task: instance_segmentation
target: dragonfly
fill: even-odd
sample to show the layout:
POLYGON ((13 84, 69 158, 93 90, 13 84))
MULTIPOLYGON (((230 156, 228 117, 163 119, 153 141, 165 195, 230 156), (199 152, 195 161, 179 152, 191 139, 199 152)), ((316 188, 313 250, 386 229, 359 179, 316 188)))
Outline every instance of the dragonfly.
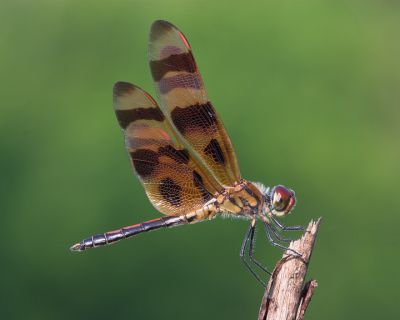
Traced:
MULTIPOLYGON (((153 99, 150 94, 133 84, 126 82, 117 82, 113 89, 113 105, 118 122, 123 132, 126 148, 134 170, 152 204, 164 216, 120 229, 91 236, 73 245, 70 249, 75 252, 110 244, 149 231, 211 220, 220 215, 226 215, 245 218, 250 224, 241 247, 240 256, 246 267, 261 284, 265 285, 252 267, 256 266, 266 273, 271 274, 254 256, 254 238, 257 222, 262 222, 269 241, 275 246, 288 250, 281 242, 290 241, 282 236, 282 231, 304 230, 301 226, 285 226, 277 218, 285 216, 292 211, 296 203, 296 199, 294 191, 282 185, 269 188, 258 182, 251 182, 242 178, 233 146, 221 120, 208 97, 188 40, 178 28, 169 22, 158 19, 151 26, 148 56, 151 71, 160 105, 153 99)), ((293 255, 299 254, 293 250, 293 255)))

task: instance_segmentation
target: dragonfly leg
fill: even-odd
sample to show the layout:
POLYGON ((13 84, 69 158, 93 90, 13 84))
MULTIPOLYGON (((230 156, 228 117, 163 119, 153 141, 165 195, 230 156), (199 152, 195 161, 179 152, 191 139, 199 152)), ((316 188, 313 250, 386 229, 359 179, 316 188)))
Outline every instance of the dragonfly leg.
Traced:
POLYGON ((265 229, 267 237, 269 241, 272 245, 280 248, 284 250, 284 251, 288 251, 292 252, 294 256, 301 257, 301 254, 294 250, 284 246, 276 242, 273 238, 271 234, 272 233, 273 233, 269 224, 265 222, 264 223, 265 229))
POLYGON ((246 234, 241 247, 240 253, 240 257, 245 266, 256 279, 263 287, 266 287, 266 285, 255 272, 245 258, 245 254, 246 248, 250 238, 251 238, 251 233, 254 233, 255 226, 252 225, 254 224, 251 224, 246 234))
POLYGON ((284 225, 272 216, 270 218, 274 224, 275 223, 282 231, 304 231, 306 228, 303 226, 286 226, 284 225))
POLYGON ((262 270, 271 276, 272 274, 267 268, 262 265, 259 261, 254 258, 254 244, 255 240, 254 236, 255 234, 255 226, 254 226, 251 233, 250 237, 249 256, 250 260, 262 270))
POLYGON ((272 232, 276 239, 282 242, 289 242, 293 241, 293 239, 281 237, 283 236, 280 234, 279 233, 275 226, 273 224, 269 224, 269 228, 270 227, 272 232))

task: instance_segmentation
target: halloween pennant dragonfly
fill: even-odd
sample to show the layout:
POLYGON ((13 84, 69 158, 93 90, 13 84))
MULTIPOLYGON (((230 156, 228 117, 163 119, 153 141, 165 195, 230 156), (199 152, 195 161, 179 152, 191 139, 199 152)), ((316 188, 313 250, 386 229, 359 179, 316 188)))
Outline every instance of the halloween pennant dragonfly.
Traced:
POLYGON ((281 185, 269 189, 258 183, 248 181, 242 178, 234 150, 222 122, 208 98, 202 79, 194 59, 191 48, 183 33, 170 23, 165 21, 155 21, 151 27, 149 47, 149 62, 160 105, 146 92, 133 84, 118 81, 114 86, 113 101, 116 116, 124 134, 126 147, 135 172, 143 186, 149 199, 156 209, 166 216, 112 231, 91 236, 72 246, 71 250, 80 251, 109 244, 147 231, 210 220, 222 213, 247 218, 251 223, 243 243, 240 255, 246 266, 258 280, 262 282, 245 259, 246 248, 249 247, 249 259, 263 270, 269 273, 253 256, 253 245, 256 222, 262 220, 269 240, 275 245, 285 249, 278 241, 285 241, 278 232, 289 230, 302 230, 301 226, 285 227, 274 217, 280 217, 289 213, 295 205, 295 195, 293 191, 281 185))

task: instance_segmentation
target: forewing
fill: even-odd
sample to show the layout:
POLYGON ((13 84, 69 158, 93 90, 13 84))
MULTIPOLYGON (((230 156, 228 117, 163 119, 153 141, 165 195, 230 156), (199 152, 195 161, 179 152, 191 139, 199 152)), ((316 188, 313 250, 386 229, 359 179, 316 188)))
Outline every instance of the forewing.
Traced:
POLYGON ((218 188, 214 181, 210 181, 208 176, 196 165, 188 151, 178 140, 172 128, 156 103, 149 94, 134 85, 124 82, 117 82, 114 87, 114 95, 113 99, 116 115, 125 137, 125 144, 135 171, 145 189, 147 196, 155 207, 161 212, 168 215, 180 215, 200 208, 211 199, 218 188))
POLYGON ((183 142, 187 148, 193 148, 193 154, 204 162, 205 167, 209 170, 222 185, 228 186, 240 180, 240 173, 235 153, 230 140, 220 119, 207 96, 202 79, 196 64, 190 47, 182 32, 167 21, 157 21, 152 24, 149 46, 149 58, 152 74, 164 114, 170 119, 176 129, 183 138, 183 142))

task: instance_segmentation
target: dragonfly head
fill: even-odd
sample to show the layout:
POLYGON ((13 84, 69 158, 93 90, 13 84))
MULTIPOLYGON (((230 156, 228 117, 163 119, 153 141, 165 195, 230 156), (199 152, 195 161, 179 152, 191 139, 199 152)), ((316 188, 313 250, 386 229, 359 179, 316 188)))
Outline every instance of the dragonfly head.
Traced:
POLYGON ((271 214, 275 216, 280 217, 284 216, 290 213, 294 207, 296 203, 295 193, 293 190, 289 189, 282 185, 274 186, 270 192, 269 189, 266 195, 268 210, 271 214))

